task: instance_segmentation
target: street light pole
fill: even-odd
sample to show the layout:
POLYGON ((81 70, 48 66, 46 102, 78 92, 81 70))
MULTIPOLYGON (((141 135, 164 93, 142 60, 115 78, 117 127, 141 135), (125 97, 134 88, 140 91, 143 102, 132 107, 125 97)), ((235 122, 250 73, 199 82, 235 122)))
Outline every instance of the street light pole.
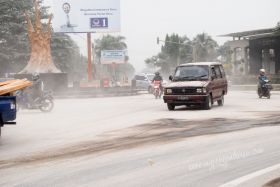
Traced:
POLYGON ((177 66, 180 65, 180 57, 181 49, 181 45, 179 43, 178 50, 177 62, 177 66))

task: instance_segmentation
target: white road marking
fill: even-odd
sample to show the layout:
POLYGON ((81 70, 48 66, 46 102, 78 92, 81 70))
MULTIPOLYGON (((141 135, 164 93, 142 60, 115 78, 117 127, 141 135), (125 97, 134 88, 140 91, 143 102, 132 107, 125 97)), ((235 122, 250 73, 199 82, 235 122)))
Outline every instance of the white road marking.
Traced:
POLYGON ((218 187, 234 187, 239 185, 254 178, 258 177, 267 173, 271 172, 275 170, 280 169, 280 164, 279 164, 272 166, 255 172, 244 176, 229 182, 224 184, 218 187))

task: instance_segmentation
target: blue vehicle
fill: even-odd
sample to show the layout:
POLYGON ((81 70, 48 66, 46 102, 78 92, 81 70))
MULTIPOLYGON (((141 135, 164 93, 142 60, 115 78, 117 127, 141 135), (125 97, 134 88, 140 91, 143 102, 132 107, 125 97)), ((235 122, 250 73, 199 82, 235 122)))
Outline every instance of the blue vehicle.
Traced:
POLYGON ((14 125, 17 123, 13 121, 16 119, 16 97, 14 96, 0 96, 0 137, 1 135, 1 128, 5 125, 14 125))

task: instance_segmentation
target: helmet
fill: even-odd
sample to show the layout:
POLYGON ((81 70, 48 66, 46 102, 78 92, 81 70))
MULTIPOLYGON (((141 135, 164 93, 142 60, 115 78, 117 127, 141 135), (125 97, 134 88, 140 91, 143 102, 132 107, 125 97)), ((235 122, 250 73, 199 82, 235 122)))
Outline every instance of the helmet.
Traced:
POLYGON ((161 74, 159 72, 155 72, 155 76, 156 74, 157 76, 161 74))
POLYGON ((32 80, 35 81, 39 79, 40 77, 38 73, 34 73, 32 76, 32 80))
POLYGON ((260 69, 260 73, 263 74, 265 74, 265 69, 260 69))

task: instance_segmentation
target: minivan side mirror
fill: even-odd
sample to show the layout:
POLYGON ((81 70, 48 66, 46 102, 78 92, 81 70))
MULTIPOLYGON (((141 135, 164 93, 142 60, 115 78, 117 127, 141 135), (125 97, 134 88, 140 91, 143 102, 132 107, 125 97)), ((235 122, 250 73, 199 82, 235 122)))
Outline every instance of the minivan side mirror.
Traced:
POLYGON ((173 76, 171 74, 169 77, 170 82, 171 81, 173 80, 173 76))

